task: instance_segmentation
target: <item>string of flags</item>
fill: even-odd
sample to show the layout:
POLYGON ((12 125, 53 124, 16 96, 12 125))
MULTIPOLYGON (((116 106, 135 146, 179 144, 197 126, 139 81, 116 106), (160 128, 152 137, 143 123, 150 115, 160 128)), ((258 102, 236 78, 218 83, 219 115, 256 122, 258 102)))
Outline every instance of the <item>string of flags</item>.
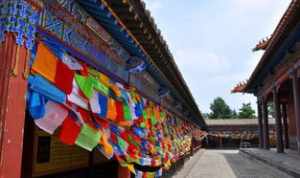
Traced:
POLYGON ((50 134, 59 133, 58 136, 61 142, 68 145, 76 145, 90 151, 96 149, 109 159, 117 159, 121 166, 127 167, 137 177, 142 177, 147 174, 150 177, 160 177, 162 174, 162 169, 167 169, 182 156, 190 151, 193 136, 201 137, 201 131, 195 132, 196 127, 187 121, 181 120, 151 101, 139 95, 137 91, 132 87, 113 81, 107 76, 79 61, 66 52, 61 48, 57 48, 46 41, 40 41, 37 45, 36 57, 31 66, 31 71, 28 81, 29 88, 27 97, 28 109, 36 125, 44 131, 50 134), (143 166, 148 166, 158 168, 154 171, 150 172, 144 172, 136 169, 136 165, 143 166))

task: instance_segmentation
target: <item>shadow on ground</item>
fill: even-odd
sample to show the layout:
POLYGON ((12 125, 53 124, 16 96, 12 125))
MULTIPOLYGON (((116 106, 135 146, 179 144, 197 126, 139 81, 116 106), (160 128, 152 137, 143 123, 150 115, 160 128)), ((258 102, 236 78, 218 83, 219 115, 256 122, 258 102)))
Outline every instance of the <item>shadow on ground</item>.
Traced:
POLYGON ((230 167, 236 178, 282 178, 282 176, 286 177, 288 175, 286 175, 280 171, 274 168, 264 164, 260 162, 250 158, 246 158, 242 153, 238 152, 237 153, 223 152, 225 153, 221 153, 224 157, 227 163, 230 167))

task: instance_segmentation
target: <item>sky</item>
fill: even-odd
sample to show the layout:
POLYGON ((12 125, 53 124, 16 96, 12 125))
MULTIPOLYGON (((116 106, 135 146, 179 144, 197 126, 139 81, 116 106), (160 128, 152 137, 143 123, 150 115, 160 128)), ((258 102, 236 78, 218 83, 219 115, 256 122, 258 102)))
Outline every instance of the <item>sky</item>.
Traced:
POLYGON ((231 90, 238 82, 248 79, 258 62, 263 52, 252 52, 252 50, 260 40, 271 35, 289 4, 291 0, 183 0, 144 0, 146 4, 146 8, 150 10, 153 17, 165 40, 166 40, 178 66, 196 101, 200 110, 204 113, 210 112, 210 103, 218 96, 222 97, 232 109, 238 110, 243 103, 251 102, 253 108, 256 108, 256 98, 248 94, 231 94, 231 90))

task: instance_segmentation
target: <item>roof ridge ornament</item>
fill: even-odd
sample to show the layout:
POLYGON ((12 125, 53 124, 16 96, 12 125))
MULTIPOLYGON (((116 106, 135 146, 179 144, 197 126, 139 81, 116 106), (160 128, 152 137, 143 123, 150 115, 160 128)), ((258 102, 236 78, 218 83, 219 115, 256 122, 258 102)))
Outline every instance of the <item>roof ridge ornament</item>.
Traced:
POLYGON ((272 38, 272 34, 271 36, 266 37, 263 39, 259 41, 259 43, 251 50, 254 52, 261 50, 265 50, 268 46, 271 38, 272 38))
POLYGON ((231 91, 231 93, 239 93, 244 92, 245 89, 247 85, 248 81, 249 80, 244 80, 246 81, 242 81, 237 84, 231 91))

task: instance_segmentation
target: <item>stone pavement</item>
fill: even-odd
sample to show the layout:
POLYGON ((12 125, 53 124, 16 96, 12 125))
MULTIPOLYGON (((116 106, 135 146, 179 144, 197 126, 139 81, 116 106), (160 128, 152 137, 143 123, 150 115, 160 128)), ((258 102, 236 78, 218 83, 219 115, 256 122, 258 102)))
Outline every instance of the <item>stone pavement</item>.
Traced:
POLYGON ((289 150, 285 150, 285 153, 280 153, 280 154, 276 152, 276 149, 267 150, 254 148, 249 148, 247 149, 241 149, 240 152, 246 156, 251 158, 252 159, 256 159, 260 161, 278 169, 292 176, 299 178, 300 176, 300 155, 295 151, 289 150))
POLYGON ((238 150, 201 150, 194 155, 194 156, 190 158, 182 168, 172 178, 292 178, 291 176, 272 167, 255 160, 249 159, 241 155, 238 150))

